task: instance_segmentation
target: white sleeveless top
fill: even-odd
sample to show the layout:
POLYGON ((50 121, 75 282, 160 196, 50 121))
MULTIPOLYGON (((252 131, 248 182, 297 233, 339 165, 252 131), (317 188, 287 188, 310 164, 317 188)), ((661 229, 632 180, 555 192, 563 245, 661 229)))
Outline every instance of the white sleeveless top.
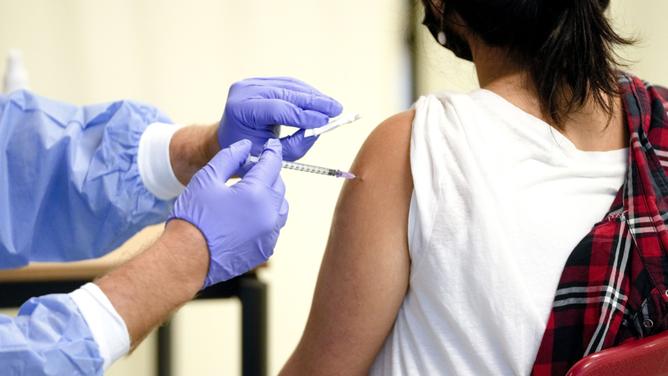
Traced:
POLYGON ((410 284, 394 326, 372 368, 371 375, 529 375, 544 331, 563 266, 574 247, 607 212, 624 179, 628 149, 605 152, 582 152, 558 131, 491 92, 481 89, 468 94, 451 94, 423 97, 417 102, 413 125, 410 157, 414 186, 410 207, 408 237, 411 261, 410 284))

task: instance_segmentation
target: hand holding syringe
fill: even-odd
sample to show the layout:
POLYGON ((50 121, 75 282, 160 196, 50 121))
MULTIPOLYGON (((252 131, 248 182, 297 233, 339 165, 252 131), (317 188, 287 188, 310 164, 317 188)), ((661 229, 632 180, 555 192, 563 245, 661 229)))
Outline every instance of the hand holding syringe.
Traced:
MULTIPOLYGON (((282 161, 282 168, 311 173, 347 179, 354 179, 357 177, 352 173, 336 169, 292 162, 282 161)), ((351 123, 361 118, 360 114, 345 114, 334 118, 326 125, 319 128, 308 129, 305 133, 305 137, 310 137, 317 136, 335 129, 343 125, 351 123)), ((259 157, 251 155, 246 160, 246 164, 254 164, 259 161, 259 157)))

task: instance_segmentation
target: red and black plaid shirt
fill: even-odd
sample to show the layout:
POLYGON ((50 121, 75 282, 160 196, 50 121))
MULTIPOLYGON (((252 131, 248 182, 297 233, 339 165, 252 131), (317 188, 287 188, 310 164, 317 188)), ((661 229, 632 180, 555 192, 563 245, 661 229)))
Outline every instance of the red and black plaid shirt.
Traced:
POLYGON ((564 375, 574 363, 585 356, 619 344, 628 339, 649 336, 665 330, 668 326, 668 183, 668 90, 650 85, 632 76, 624 75, 620 80, 626 117, 630 133, 628 168, 627 176, 614 201, 609 212, 576 247, 567 261, 558 286, 552 310, 533 369, 533 375, 564 375))

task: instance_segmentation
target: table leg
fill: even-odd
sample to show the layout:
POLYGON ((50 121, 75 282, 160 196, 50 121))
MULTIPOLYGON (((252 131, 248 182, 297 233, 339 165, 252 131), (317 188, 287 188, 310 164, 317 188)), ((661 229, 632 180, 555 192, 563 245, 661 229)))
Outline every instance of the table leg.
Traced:
POLYGON ((254 277, 252 278, 242 278, 240 282, 240 287, 239 296, 242 306, 242 372, 243 376, 266 376, 268 371, 267 358, 267 351, 268 347, 267 334, 268 329, 267 318, 267 310, 268 306, 267 297, 267 284, 254 277))
POLYGON ((169 320, 158 328, 157 333, 157 352, 156 356, 157 364, 157 372, 158 376, 171 376, 172 372, 171 368, 172 354, 171 321, 169 320))

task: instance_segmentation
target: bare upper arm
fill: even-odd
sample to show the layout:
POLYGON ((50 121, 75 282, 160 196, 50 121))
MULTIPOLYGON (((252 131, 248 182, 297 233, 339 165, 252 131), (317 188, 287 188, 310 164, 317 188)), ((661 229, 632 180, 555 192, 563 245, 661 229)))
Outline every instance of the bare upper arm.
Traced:
POLYGON ((337 205, 327 247, 320 271, 310 315, 302 340, 283 370, 282 374, 341 374, 350 375, 366 373, 392 327, 407 288, 410 263, 407 240, 407 226, 410 197, 413 189, 409 158, 411 126, 415 112, 408 111, 388 119, 373 131, 361 149, 351 169, 359 178, 345 183, 337 205))

